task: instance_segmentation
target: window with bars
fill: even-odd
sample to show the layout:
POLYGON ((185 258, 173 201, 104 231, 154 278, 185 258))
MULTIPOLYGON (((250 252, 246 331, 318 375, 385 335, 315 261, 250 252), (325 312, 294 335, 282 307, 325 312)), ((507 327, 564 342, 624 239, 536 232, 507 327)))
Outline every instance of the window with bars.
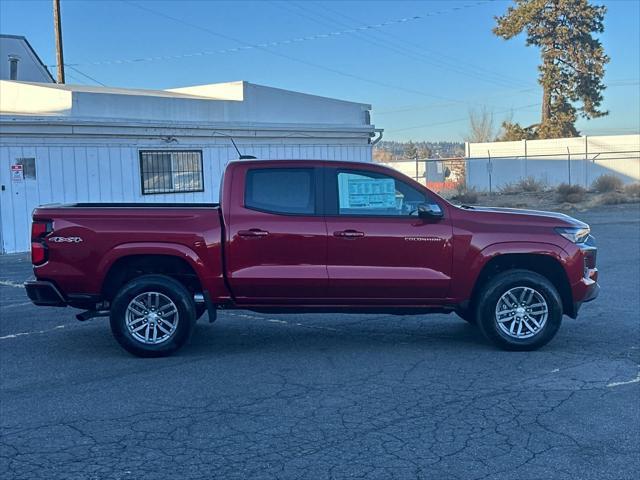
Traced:
POLYGON ((196 192, 204 192, 203 170, 202 151, 188 150, 177 151, 159 150, 157 151, 140 151, 140 165, 142 189, 142 195, 155 194, 196 192))
POLYGON ((22 165, 23 169, 23 178, 27 179, 36 180, 36 171, 35 158, 31 157, 23 158, 17 158, 15 164, 22 165))

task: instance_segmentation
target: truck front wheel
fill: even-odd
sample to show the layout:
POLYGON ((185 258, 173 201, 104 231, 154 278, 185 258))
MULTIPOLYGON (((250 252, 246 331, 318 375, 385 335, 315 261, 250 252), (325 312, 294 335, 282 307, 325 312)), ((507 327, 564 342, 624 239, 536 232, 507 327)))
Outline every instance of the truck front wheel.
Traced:
POLYGON ((123 348, 135 355, 143 357, 156 357, 170 355, 186 343, 191 334, 196 317, 196 309, 190 293, 180 282, 163 275, 145 275, 134 279, 122 287, 112 302, 110 317, 110 324, 113 335, 123 348))
POLYGON ((548 343, 556 334, 560 326, 563 314, 561 298, 556 288, 548 279, 534 272, 526 270, 510 270, 494 276, 482 290, 478 298, 477 311, 478 324, 484 336, 500 347, 507 350, 534 350, 548 343))

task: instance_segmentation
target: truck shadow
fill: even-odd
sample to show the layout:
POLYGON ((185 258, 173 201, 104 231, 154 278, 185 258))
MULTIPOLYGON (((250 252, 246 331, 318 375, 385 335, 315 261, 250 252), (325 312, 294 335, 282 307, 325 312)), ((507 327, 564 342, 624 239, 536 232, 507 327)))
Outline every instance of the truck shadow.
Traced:
POLYGON ((229 354, 255 352, 286 352, 324 350, 348 352, 362 350, 419 348, 458 348, 486 350, 493 348, 484 338, 477 328, 453 316, 426 317, 396 317, 347 319, 343 322, 326 322, 314 316, 296 316, 290 320, 285 316, 277 320, 252 316, 248 319, 223 317, 211 326, 206 322, 206 318, 197 325, 191 340, 178 355, 182 356, 201 355, 208 351, 229 354))

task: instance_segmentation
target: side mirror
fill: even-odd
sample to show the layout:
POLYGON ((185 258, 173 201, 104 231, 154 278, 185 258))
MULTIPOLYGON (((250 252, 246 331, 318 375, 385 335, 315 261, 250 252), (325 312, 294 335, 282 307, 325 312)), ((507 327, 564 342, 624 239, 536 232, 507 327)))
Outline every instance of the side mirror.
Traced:
POLYGON ((432 203, 434 204, 422 204, 418 205, 418 217, 424 219, 439 219, 443 217, 443 211, 438 204, 432 203))

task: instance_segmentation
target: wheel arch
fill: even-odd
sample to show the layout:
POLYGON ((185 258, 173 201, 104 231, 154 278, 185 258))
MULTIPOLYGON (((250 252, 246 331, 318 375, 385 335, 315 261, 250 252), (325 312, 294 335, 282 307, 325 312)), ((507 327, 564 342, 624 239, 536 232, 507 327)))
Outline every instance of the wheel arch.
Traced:
POLYGON ((202 273, 203 265, 198 256, 189 248, 181 245, 153 244, 137 244, 133 246, 122 245, 115 248, 104 257, 99 270, 105 272, 101 286, 101 296, 107 300, 111 300, 121 286, 134 278, 148 274, 159 274, 168 276, 175 279, 185 286, 192 293, 203 292, 205 288, 202 273))
POLYGON ((562 300, 563 312, 571 317, 575 317, 576 313, 572 295, 570 282, 562 262, 562 257, 556 252, 521 252, 497 253, 486 258, 486 262, 482 266, 475 280, 468 303, 472 307, 476 304, 477 296, 487 282, 497 274, 514 269, 522 269, 532 271, 541 275, 548 279, 557 290, 562 300))

